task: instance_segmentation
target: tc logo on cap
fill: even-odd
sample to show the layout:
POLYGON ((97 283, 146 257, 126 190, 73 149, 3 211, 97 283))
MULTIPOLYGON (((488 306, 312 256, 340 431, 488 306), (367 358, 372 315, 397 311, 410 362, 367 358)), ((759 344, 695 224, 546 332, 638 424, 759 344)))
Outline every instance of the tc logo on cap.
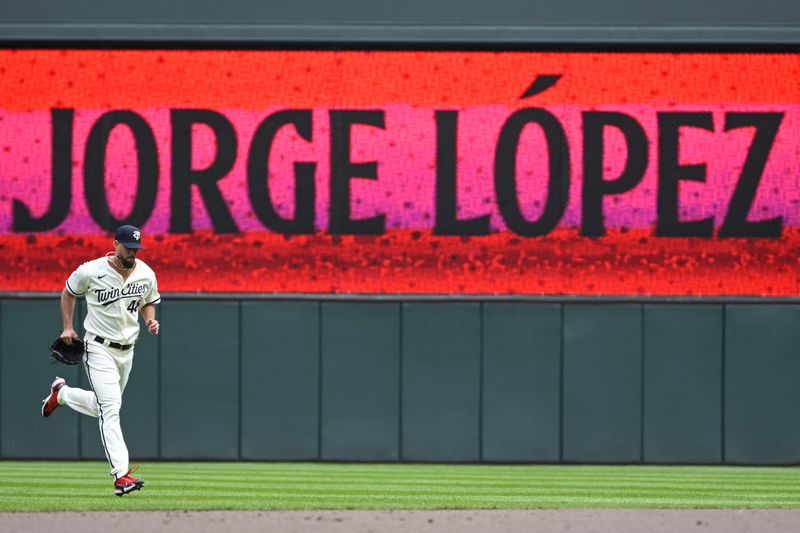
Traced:
POLYGON ((140 230, 137 227, 129 225, 123 225, 118 228, 115 234, 115 238, 119 243, 128 248, 137 249, 143 249, 141 242, 142 235, 140 230))

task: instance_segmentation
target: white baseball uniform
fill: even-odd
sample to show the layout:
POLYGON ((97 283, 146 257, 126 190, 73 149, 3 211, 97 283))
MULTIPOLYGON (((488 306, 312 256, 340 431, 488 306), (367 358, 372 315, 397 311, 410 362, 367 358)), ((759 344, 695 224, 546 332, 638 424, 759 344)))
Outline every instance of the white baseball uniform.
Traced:
POLYGON ((82 264, 71 274, 66 283, 66 288, 73 296, 85 296, 88 312, 84 322, 86 355, 84 360, 86 372, 92 391, 64 385, 58 393, 58 401, 81 413, 98 418, 102 444, 114 478, 126 474, 129 469, 129 456, 122 434, 119 415, 124 391, 132 365, 135 343, 139 333, 139 311, 143 306, 160 302, 156 277, 151 268, 139 259, 126 281, 109 263, 106 256, 82 264))

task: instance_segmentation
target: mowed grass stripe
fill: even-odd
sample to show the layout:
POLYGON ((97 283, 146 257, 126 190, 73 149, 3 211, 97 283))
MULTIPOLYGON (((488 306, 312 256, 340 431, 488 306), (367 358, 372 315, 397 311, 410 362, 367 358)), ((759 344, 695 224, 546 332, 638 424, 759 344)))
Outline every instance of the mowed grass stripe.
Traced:
POLYGON ((492 477, 472 478, 457 477, 452 475, 387 477, 369 476, 362 477, 333 475, 313 476, 309 475, 297 476, 270 476, 266 475, 236 476, 222 476, 214 474, 206 475, 202 473, 180 474, 154 473, 161 479, 205 479, 223 482, 241 482, 246 483, 250 480, 257 480, 261 482, 284 483, 379 483, 388 481, 393 484, 418 483, 469 485, 479 483, 485 487, 499 486, 541 484, 578 485, 585 483, 602 484, 604 479, 613 484, 622 483, 633 486, 666 486, 677 483, 684 485, 707 485, 739 483, 749 485, 755 482, 778 486, 782 485, 791 486, 797 485, 800 477, 790 478, 727 478, 723 477, 693 478, 676 478, 666 475, 650 478, 617 478, 613 476, 589 477, 577 479, 566 476, 552 476, 545 478, 530 476, 518 476, 514 478, 497 479, 492 477))
MULTIPOLYGON (((545 475, 538 474, 535 466, 517 472, 515 476, 493 476, 490 469, 482 476, 462 475, 458 470, 458 466, 450 466, 450 470, 421 474, 398 471, 373 472, 368 475, 359 475, 348 472, 323 470, 315 473, 306 472, 300 473, 263 471, 263 467, 240 469, 229 472, 208 471, 203 467, 186 466, 182 464, 151 463, 140 472, 156 475, 164 479, 174 478, 187 479, 211 479, 217 481, 251 479, 298 482, 323 482, 333 479, 340 481, 390 480, 394 482, 411 481, 426 481, 434 483, 473 482, 502 484, 540 482, 561 482, 568 483, 595 482, 604 478, 617 482, 653 484, 701 480, 705 483, 756 482, 769 484, 784 483, 796 483, 800 478, 800 470, 795 468, 773 469, 768 476, 739 474, 732 476, 724 472, 725 467, 708 467, 694 471, 694 476, 674 475, 667 466, 658 475, 633 477, 619 475, 613 471, 598 471, 594 476, 584 475, 578 477, 570 475, 569 466, 565 466, 563 471, 552 471, 545 475), (709 470, 722 470, 721 475, 710 475, 709 470)), ((6 467, 7 463, 1 463, 5 479, 16 475, 24 479, 53 477, 53 473, 48 464, 36 471, 28 469, 20 470, 6 467)), ((86 467, 58 467, 58 476, 85 475, 89 472, 86 467)), ((98 475, 106 472, 99 470, 98 475)))
MULTIPOLYGON (((193 481, 218 484, 230 487, 250 487, 267 485, 279 487, 325 487, 331 489, 355 486, 372 489, 387 487, 417 488, 426 486, 437 487, 445 486, 452 490, 466 490, 477 485, 475 481, 452 477, 404 479, 350 478, 346 480, 336 476, 313 477, 305 476, 295 478, 289 477, 252 477, 245 479, 239 476, 197 475, 177 475, 154 474, 144 478, 163 483, 178 483, 183 485, 193 481)), ((712 490, 726 489, 731 490, 738 485, 742 487, 738 490, 751 491, 753 482, 745 480, 716 479, 709 481, 670 479, 661 478, 650 480, 588 479, 577 481, 570 479, 549 479, 545 480, 519 479, 508 481, 500 481, 489 479, 477 480, 483 491, 527 490, 534 487, 543 490, 576 488, 581 489, 589 485, 598 490, 622 486, 632 489, 639 488, 649 490, 667 490, 674 487, 683 490, 697 489, 712 490)), ((27 486, 33 479, 45 486, 51 485, 58 486, 63 485, 63 478, 54 481, 52 476, 51 475, 6 476, 3 485, 10 486, 27 486)), ((762 481, 764 487, 760 491, 790 491, 800 493, 800 485, 796 479, 762 481)), ((95 482, 77 477, 68 482, 74 486, 90 485, 95 482)))
MULTIPOLYGON (((244 504, 247 500, 256 501, 293 500, 298 501, 321 500, 338 500, 344 502, 354 502, 374 500, 404 502, 411 496, 418 501, 427 502, 448 501, 474 504, 483 503, 497 504, 501 502, 528 502, 534 500, 538 502, 573 500, 578 499, 596 502, 614 503, 621 500, 678 501, 718 501, 741 502, 740 495, 698 494, 692 493, 653 495, 619 491, 597 494, 569 492, 556 492, 545 494, 513 494, 497 495, 488 500, 484 494, 477 492, 462 494, 444 494, 440 492, 422 491, 416 494, 366 491, 368 492, 338 491, 322 493, 314 491, 296 491, 289 494, 281 491, 265 491, 245 492, 212 490, 201 488, 187 488, 178 492, 158 491, 157 499, 167 501, 171 499, 199 498, 230 499, 238 504, 244 504)), ((9 494, 4 494, 4 498, 24 501, 33 498, 42 498, 42 491, 25 490, 9 494)), ((757 495, 754 500, 782 502, 796 502, 796 498, 785 495, 757 495)), ((90 499, 94 499, 108 492, 112 492, 111 487, 101 487, 101 494, 89 492, 78 492, 72 493, 90 499)), ((141 492, 142 498, 152 499, 154 495, 141 492)))
MULTIPOLYGON (((212 483, 232 488, 237 487, 249 488, 253 486, 270 486, 288 488, 297 488, 312 487, 316 489, 333 489, 351 487, 359 487, 367 489, 380 489, 384 487, 409 490, 430 487, 440 490, 444 488, 451 490, 468 490, 479 485, 482 491, 530 490, 534 489, 543 491, 593 488, 597 490, 605 490, 617 487, 623 487, 633 490, 637 489, 659 491, 674 489, 681 490, 740 490, 752 493, 755 482, 723 480, 710 481, 656 480, 650 482, 617 480, 605 478, 578 482, 557 479, 540 482, 528 480, 516 480, 512 482, 500 482, 492 481, 468 482, 455 478, 445 478, 433 480, 417 479, 393 479, 381 480, 369 479, 359 480, 355 479, 347 480, 324 478, 287 479, 257 478, 245 480, 197 476, 189 477, 181 476, 169 477, 158 475, 144 477, 157 483, 185 485, 192 482, 212 483)), ((785 491, 800 493, 800 484, 796 481, 781 481, 779 482, 758 483, 760 492, 785 491)))
MULTIPOLYGON (((449 470, 432 469, 405 471, 401 468, 359 472, 347 471, 342 464, 337 470, 324 469, 310 472, 306 466, 301 472, 283 469, 265 470, 261 464, 250 464, 244 467, 232 467, 230 471, 220 471, 216 468, 187 467, 185 463, 170 463, 168 467, 163 463, 149 463, 138 473, 187 479, 200 478, 217 480, 251 478, 281 481, 285 480, 314 482, 329 479, 361 481, 366 479, 419 480, 429 480, 433 482, 457 480, 466 483, 475 482, 505 484, 523 480, 527 482, 592 482, 604 477, 618 481, 646 483, 666 482, 702 479, 706 482, 728 483, 737 481, 771 483, 796 483, 800 478, 800 471, 795 468, 770 468, 766 472, 760 467, 747 472, 728 471, 729 467, 693 467, 691 472, 673 471, 683 467, 662 467, 659 471, 637 475, 606 469, 576 475, 572 466, 563 466, 561 470, 549 470, 542 472, 538 466, 521 467, 511 475, 500 475, 488 465, 486 472, 478 475, 451 471, 458 465, 451 465, 449 470)), ((53 475, 45 469, 29 467, 19 468, 3 466, 5 476, 19 475, 25 477, 45 478, 53 475)), ((68 475, 72 473, 83 475, 87 472, 86 466, 70 463, 66 467, 58 466, 59 475, 68 475)), ((98 469, 98 475, 107 474, 107 469, 98 469)), ((627 466, 619 469, 637 468, 627 466)))
MULTIPOLYGON (((631 493, 644 494, 691 493, 697 495, 708 494, 731 495, 753 493, 753 487, 745 485, 737 486, 689 484, 656 485, 624 484, 602 481, 590 485, 564 484, 535 485, 517 484, 502 486, 480 486, 479 493, 485 495, 521 494, 544 495, 554 492, 584 494, 618 494, 631 493)), ((373 483, 341 483, 331 482, 309 483, 264 483, 256 481, 242 482, 230 482, 218 482, 216 491, 220 494, 248 493, 260 490, 276 490, 300 492, 347 491, 353 494, 383 493, 394 494, 439 494, 445 489, 453 494, 470 494, 476 492, 476 485, 438 483, 408 482, 398 483, 388 482, 379 484, 373 483)), ((762 487, 751 497, 758 498, 782 495, 789 497, 800 497, 800 486, 782 486, 780 487, 762 487)), ((152 483, 157 483, 162 491, 184 491, 186 486, 193 485, 184 481, 149 478, 152 483)), ((1 482, 0 494, 31 487, 31 482, 13 479, 1 482)), ((37 483, 37 490, 50 488, 57 489, 63 486, 63 481, 54 481, 50 479, 37 483)), ((98 485, 95 481, 78 481, 70 483, 73 488, 91 488, 98 485)))
MULTIPOLYGON (((744 495, 751 499, 768 499, 773 497, 796 498, 800 497, 800 490, 772 489, 763 489, 754 494, 752 488, 691 488, 675 487, 671 490, 648 487, 623 487, 606 484, 602 487, 510 487, 505 490, 497 489, 489 490, 473 487, 463 487, 446 491, 452 495, 469 496, 473 495, 498 497, 507 496, 545 496, 549 494, 563 494, 609 496, 621 497, 626 495, 653 496, 661 495, 680 496, 690 494, 696 497, 717 496, 740 497, 744 495)), ((413 497, 431 496, 435 497, 443 493, 442 487, 420 484, 416 486, 399 488, 389 485, 333 485, 325 487, 324 494, 345 493, 358 497, 366 495, 379 494, 413 497)), ((257 484, 226 484, 215 487, 212 491, 222 497, 257 494, 287 494, 290 490, 292 494, 323 494, 320 487, 312 485, 288 485, 282 486, 257 484)), ((58 490, 64 485, 57 483, 42 483, 33 488, 28 484, 17 482, 3 482, 0 495, 39 494, 49 489, 58 490)), ((165 494, 187 494, 193 491, 191 485, 160 482, 158 488, 159 492, 165 494)), ((84 483, 73 488, 75 492, 91 490, 99 485, 96 483, 84 483)))
POLYGON ((540 465, 389 465, 310 463, 147 463, 139 472, 147 482, 143 491, 109 502, 113 491, 104 462, 24 462, 0 461, 0 510, 85 510, 130 509, 138 510, 201 509, 326 509, 548 508, 561 507, 614 508, 714 508, 779 507, 800 508, 800 468, 711 467, 540 465))
MULTIPOLYGON (((696 485, 684 486, 679 484, 663 486, 626 485, 606 482, 601 484, 587 485, 510 485, 506 487, 480 487, 480 492, 486 494, 524 493, 541 494, 557 491, 590 492, 602 493, 617 490, 647 493, 687 492, 740 493, 748 494, 754 492, 754 488, 746 485, 738 486, 713 485, 709 486, 696 485)), ((324 490, 385 491, 413 493, 428 491, 440 492, 446 489, 451 492, 460 493, 468 493, 475 490, 476 485, 446 486, 442 484, 410 483, 402 484, 389 482, 381 484, 342 484, 330 483, 326 484, 290 483, 275 484, 271 483, 245 483, 217 483, 218 490, 237 491, 248 491, 256 489, 294 490, 298 491, 307 490, 319 491, 324 490)), ((759 494, 792 494, 800 496, 800 490, 796 487, 762 487, 757 489, 759 494)), ((164 488, 189 486, 193 483, 179 482, 172 482, 158 478, 145 479, 164 488)), ((3 486, 23 488, 31 483, 17 482, 9 482, 3 486)), ((39 485, 43 487, 51 486, 56 487, 63 486, 63 483, 46 482, 39 485)), ((72 485, 76 487, 92 486, 85 483, 72 485)), ((211 483, 197 483, 206 486, 211 483)))
MULTIPOLYGON (((722 495, 751 494, 753 489, 741 488, 685 488, 674 487, 670 489, 643 487, 630 487, 606 485, 602 487, 512 487, 505 489, 496 488, 489 490, 479 487, 468 487, 450 488, 446 493, 464 495, 475 494, 499 496, 506 495, 544 495, 552 493, 595 494, 601 495, 616 494, 668 494, 672 493, 685 494, 718 494, 722 495)), ((360 494, 421 495, 437 495, 445 492, 441 486, 421 484, 410 486, 395 487, 390 484, 378 485, 328 485, 324 487, 303 484, 287 485, 255 484, 220 484, 214 487, 214 492, 223 496, 260 492, 307 493, 311 494, 345 492, 356 495, 360 494)), ((51 489, 58 490, 65 484, 52 482, 37 483, 35 487, 21 482, 3 482, 0 494, 16 494, 26 492, 34 494, 51 489)), ((170 483, 158 480, 151 480, 151 484, 157 484, 160 492, 187 492, 194 486, 206 487, 210 484, 170 483)), ((796 495, 800 494, 795 490, 769 490, 761 490, 751 497, 758 498, 773 494, 796 495)), ((91 490, 99 485, 96 483, 71 484, 72 491, 91 490)))
MULTIPOLYGON (((333 470, 322 465, 307 466, 300 472, 284 470, 279 467, 271 468, 267 465, 249 463, 242 467, 231 467, 231 471, 219 471, 216 465, 212 468, 200 463, 187 468, 185 463, 150 463, 140 471, 165 477, 192 478, 200 478, 220 480, 257 478, 270 480, 307 481, 315 482, 321 479, 354 480, 358 481, 390 479, 394 481, 409 480, 459 480, 467 483, 474 481, 482 482, 489 481, 500 483, 519 481, 547 482, 561 480, 577 482, 611 479, 633 483, 638 482, 649 483, 666 480, 698 480, 726 482, 737 481, 774 483, 779 482, 795 483, 800 479, 800 471, 796 468, 753 468, 748 472, 733 474, 725 467, 692 467, 692 472, 676 475, 672 467, 662 467, 649 475, 629 476, 620 474, 621 470, 637 467, 619 467, 615 469, 604 468, 589 475, 574 476, 574 466, 564 466, 557 470, 550 469, 543 475, 539 466, 519 467, 512 475, 498 475, 492 466, 485 466, 486 470, 479 475, 464 475, 460 468, 475 468, 452 465, 442 468, 439 464, 423 470, 409 470, 402 465, 395 465, 392 469, 361 474, 348 471, 346 466, 339 465, 333 470)), ((5 477, 16 475, 26 478, 47 478, 53 475, 51 464, 43 464, 38 467, 25 462, 26 468, 17 468, 11 463, 1 463, 5 477)), ((57 467, 60 475, 68 475, 73 472, 82 475, 87 473, 86 463, 68 463, 57 467)), ((104 467, 98 473, 108 473, 104 467)))
MULTIPOLYGON (((744 473, 733 475, 728 474, 725 467, 694 468, 692 476, 677 475, 668 467, 663 467, 657 475, 639 476, 624 476, 612 470, 597 471, 594 475, 573 476, 570 472, 571 466, 564 466, 562 471, 554 470, 543 476, 535 465, 518 471, 515 476, 496 476, 489 466, 485 474, 479 476, 463 475, 457 465, 451 465, 448 470, 432 469, 424 473, 407 472, 395 469, 360 475, 345 471, 343 465, 335 472, 325 468, 315 472, 308 471, 308 466, 302 473, 264 470, 263 465, 256 465, 246 468, 235 468, 230 472, 221 472, 201 466, 188 466, 184 463, 151 463, 140 471, 166 479, 170 477, 184 479, 198 478, 220 480, 258 479, 262 480, 319 482, 334 479, 341 481, 351 480, 356 481, 389 479, 393 482, 405 480, 414 481, 479 483, 494 483, 498 484, 540 482, 561 482, 576 483, 588 481, 595 482, 603 478, 611 479, 615 482, 638 483, 658 483, 700 479, 704 482, 719 482, 726 483, 740 481, 749 483, 758 482, 770 484, 779 483, 796 483, 800 478, 800 471, 796 468, 771 469, 767 475, 757 475, 762 469, 752 469, 749 476, 744 473), (715 470, 720 473, 712 475, 715 470)), ((49 464, 32 471, 29 467, 23 470, 8 467, 8 463, 2 463, 5 478, 16 475, 26 479, 52 477, 53 473, 49 464)), ((88 474, 87 467, 72 463, 65 467, 58 466, 59 476, 88 474)), ((103 469, 98 474, 107 472, 103 469)))
MULTIPOLYGON (((538 479, 532 478, 497 480, 491 478, 467 479, 457 477, 417 478, 394 478, 323 476, 318 477, 308 476, 293 477, 289 476, 225 476, 196 474, 184 475, 177 473, 171 475, 147 471, 140 476, 146 480, 184 484, 195 482, 212 483, 222 485, 248 487, 254 484, 288 487, 311 486, 332 488, 352 485, 374 487, 388 486, 413 488, 423 486, 444 487, 454 490, 476 486, 488 491, 535 487, 547 489, 564 489, 591 486, 601 489, 620 486, 658 490, 667 490, 673 487, 688 489, 740 487, 744 490, 752 490, 756 485, 762 490, 800 490, 800 479, 733 479, 727 478, 699 479, 671 478, 667 476, 651 479, 621 479, 607 476, 581 479, 559 478, 538 479)), ((62 474, 55 481, 52 475, 26 475, 18 476, 3 474, 2 484, 28 484, 32 482, 61 485, 66 481, 62 474)), ((86 475, 94 475, 96 479, 103 479, 102 475, 76 473, 66 477, 71 486, 91 484, 86 475)))
MULTIPOLYGON (((462 475, 485 475, 489 471, 494 477, 504 473, 514 476, 521 471, 529 472, 533 471, 545 474, 552 472, 572 474, 581 473, 594 475, 600 473, 613 473, 617 475, 655 475, 669 472, 675 475, 683 474, 692 476, 701 471, 705 473, 723 472, 727 475, 740 474, 750 477, 762 473, 765 477, 774 474, 798 475, 798 467, 742 466, 693 466, 619 465, 606 466, 598 465, 542 465, 444 464, 396 463, 391 464, 341 463, 280 463, 258 462, 166 462, 157 461, 145 464, 164 470, 186 470, 187 466, 201 468, 204 472, 219 471, 226 474, 257 470, 268 472, 295 473, 305 471, 312 473, 339 472, 355 475, 380 475, 387 472, 426 473, 439 471, 452 472, 455 466, 462 475)), ((7 461, 0 461, 4 471, 31 471, 38 472, 47 467, 57 467, 62 471, 71 469, 85 471, 87 467, 95 467, 99 470, 107 471, 108 467, 105 463, 97 461, 7 461)))

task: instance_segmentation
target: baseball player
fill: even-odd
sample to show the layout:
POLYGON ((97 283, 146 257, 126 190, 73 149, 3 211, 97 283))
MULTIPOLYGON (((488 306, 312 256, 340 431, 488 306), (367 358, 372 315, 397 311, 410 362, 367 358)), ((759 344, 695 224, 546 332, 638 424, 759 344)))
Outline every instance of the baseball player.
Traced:
POLYGON ((137 468, 130 469, 128 451, 122 434, 119 415, 123 394, 133 362, 134 348, 139 332, 138 314, 141 314, 149 332, 154 335, 159 334, 159 323, 156 319, 155 305, 160 302, 156 276, 149 266, 136 257, 142 247, 142 232, 134 226, 123 225, 115 232, 114 251, 105 256, 82 264, 69 277, 61 295, 60 306, 63 328, 60 337, 69 345, 77 335, 72 323, 76 297, 85 296, 88 311, 84 323, 86 352, 83 360, 91 390, 67 386, 63 378, 58 377, 51 383, 49 395, 42 402, 42 416, 49 417, 60 405, 67 405, 77 412, 98 418, 102 445, 111 468, 116 496, 121 496, 142 488, 144 481, 131 475, 137 468))

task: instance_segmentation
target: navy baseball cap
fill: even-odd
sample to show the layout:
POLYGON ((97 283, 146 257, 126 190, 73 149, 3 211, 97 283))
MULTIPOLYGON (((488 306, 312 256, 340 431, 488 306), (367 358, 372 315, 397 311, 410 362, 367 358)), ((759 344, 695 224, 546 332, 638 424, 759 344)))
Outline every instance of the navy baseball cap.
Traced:
POLYGON ((142 234, 139 228, 131 225, 123 225, 116 230, 115 239, 121 244, 127 248, 136 249, 144 249, 143 245, 141 244, 142 234))

